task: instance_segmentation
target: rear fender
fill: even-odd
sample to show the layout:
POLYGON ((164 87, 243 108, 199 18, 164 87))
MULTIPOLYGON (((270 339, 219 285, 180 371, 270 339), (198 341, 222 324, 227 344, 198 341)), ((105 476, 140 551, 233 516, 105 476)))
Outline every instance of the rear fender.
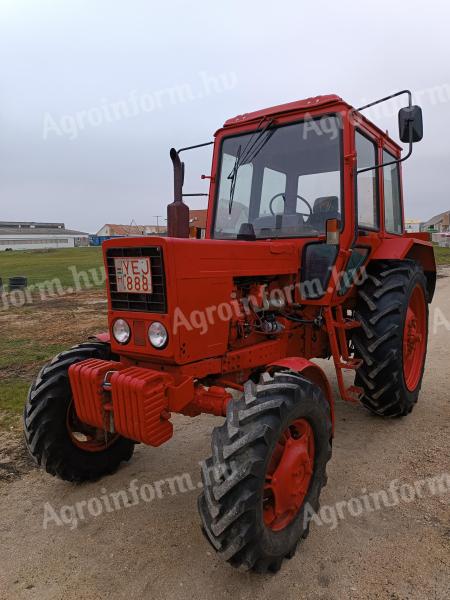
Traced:
POLYGON ((413 260, 421 265, 427 280, 428 302, 432 301, 434 295, 436 283, 436 265, 433 247, 431 246, 420 244, 414 244, 411 248, 406 256, 406 258, 413 260))
POLYGON ((433 247, 431 242, 419 237, 408 236, 403 237, 384 239, 382 243, 373 255, 371 260, 400 260, 407 259, 412 260, 421 265, 427 280, 428 302, 432 301, 435 289, 436 281, 436 265, 433 247))
POLYGON ((302 375, 320 387, 330 406, 330 413, 332 424, 332 430, 334 436, 334 423, 335 419, 334 412, 334 400, 330 384, 323 370, 316 364, 302 357, 288 357, 272 363, 268 365, 267 369, 269 372, 273 372, 278 368, 286 369, 302 375))

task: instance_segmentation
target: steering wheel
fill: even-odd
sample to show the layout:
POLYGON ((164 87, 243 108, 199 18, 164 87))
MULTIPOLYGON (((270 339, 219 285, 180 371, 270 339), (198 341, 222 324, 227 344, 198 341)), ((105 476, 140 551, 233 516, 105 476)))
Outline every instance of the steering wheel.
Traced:
MULTIPOLYGON (((296 195, 296 198, 300 200, 305 203, 309 210, 309 214, 303 213, 295 213, 297 214, 307 218, 308 219, 312 214, 313 213, 312 208, 308 201, 303 197, 299 195, 296 195)), ((274 217, 277 213, 273 212, 273 203, 278 197, 282 197, 284 202, 286 201, 286 197, 285 193, 279 193, 274 196, 273 196, 269 202, 269 208, 270 212, 274 217)))

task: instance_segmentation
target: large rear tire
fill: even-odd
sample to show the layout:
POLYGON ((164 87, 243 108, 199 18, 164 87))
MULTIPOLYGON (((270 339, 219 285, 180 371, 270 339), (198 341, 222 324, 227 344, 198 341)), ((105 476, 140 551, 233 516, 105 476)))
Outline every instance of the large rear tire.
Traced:
POLYGON ((42 368, 35 381, 30 388, 24 411, 24 428, 25 442, 30 454, 37 464, 45 468, 48 473, 67 481, 78 482, 96 480, 103 476, 115 472, 122 461, 128 461, 133 454, 134 442, 118 435, 112 436, 83 424, 77 420, 72 401, 72 396, 68 374, 68 369, 72 364, 91 358, 111 360, 110 346, 101 342, 88 342, 77 346, 56 356, 53 360, 42 368))
POLYGON ((331 429, 330 408, 320 388, 302 377, 291 373, 277 373, 273 379, 268 377, 257 387, 251 380, 246 384, 244 397, 228 404, 226 424, 214 429, 212 439, 212 457, 205 461, 202 471, 203 489, 198 505, 205 535, 215 550, 234 567, 241 567, 262 573, 278 571, 284 558, 291 558, 295 553, 299 541, 308 535, 310 519, 319 506, 319 495, 326 482, 326 465, 331 456, 331 429))
POLYGON ((355 384, 363 388, 364 394, 361 400, 362 404, 374 414, 391 417, 400 417, 409 414, 417 401, 423 377, 427 346, 428 324, 428 297, 426 280, 422 268, 413 261, 388 261, 372 265, 368 279, 359 291, 355 317, 361 324, 361 328, 355 329, 352 338, 355 355, 364 361, 356 373, 355 384))

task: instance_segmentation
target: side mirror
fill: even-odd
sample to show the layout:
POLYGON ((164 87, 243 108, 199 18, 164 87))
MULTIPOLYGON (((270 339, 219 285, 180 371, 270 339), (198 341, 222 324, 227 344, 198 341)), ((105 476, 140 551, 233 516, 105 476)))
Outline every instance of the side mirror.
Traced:
POLYGON ((399 126, 399 135, 400 139, 403 143, 416 142, 420 141, 423 136, 423 128, 422 111, 420 107, 416 105, 411 106, 400 109, 398 114, 399 126))

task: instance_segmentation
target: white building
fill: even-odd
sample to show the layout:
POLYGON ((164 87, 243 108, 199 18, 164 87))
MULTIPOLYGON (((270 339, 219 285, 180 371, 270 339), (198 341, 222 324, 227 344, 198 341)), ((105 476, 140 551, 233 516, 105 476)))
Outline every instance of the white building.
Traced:
POLYGON ((422 221, 415 219, 405 219, 405 230, 407 233, 420 232, 423 224, 423 221, 422 221))
POLYGON ((66 229, 64 223, 15 222, 4 222, 0 221, 0 251, 11 250, 22 250, 64 248, 76 247, 89 245, 89 234, 83 232, 66 229))

